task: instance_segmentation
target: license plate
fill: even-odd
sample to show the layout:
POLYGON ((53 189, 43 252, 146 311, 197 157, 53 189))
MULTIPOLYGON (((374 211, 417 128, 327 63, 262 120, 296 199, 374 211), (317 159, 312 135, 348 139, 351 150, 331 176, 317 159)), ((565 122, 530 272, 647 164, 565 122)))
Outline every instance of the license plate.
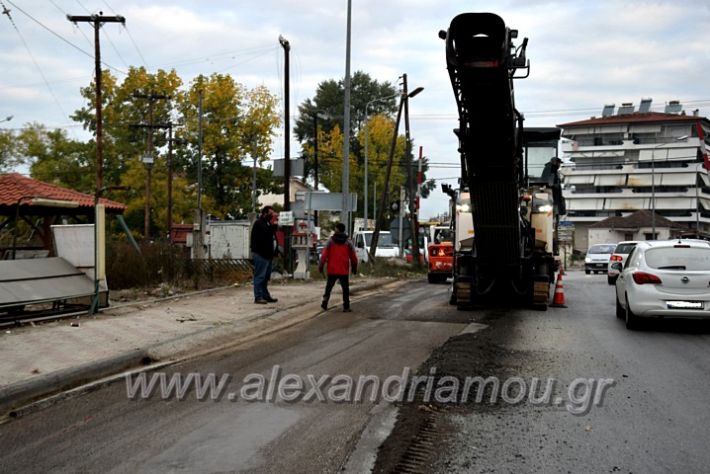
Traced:
POLYGON ((666 306, 670 309, 703 309, 703 302, 693 301, 668 301, 666 306))

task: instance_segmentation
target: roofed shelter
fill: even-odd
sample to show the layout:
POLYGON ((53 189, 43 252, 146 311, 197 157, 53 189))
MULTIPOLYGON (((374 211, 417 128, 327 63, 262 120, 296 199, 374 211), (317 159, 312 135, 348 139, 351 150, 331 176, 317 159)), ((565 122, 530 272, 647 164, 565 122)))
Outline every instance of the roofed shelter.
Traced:
MULTIPOLYGON (((52 242, 51 225, 61 223, 60 219, 64 217, 70 217, 92 223, 94 219, 94 196, 56 185, 36 180, 17 173, 0 174, 0 232, 18 218, 28 224, 37 234, 41 240, 43 249, 52 252, 52 242)), ((106 214, 122 215, 128 206, 121 203, 107 199, 101 197, 100 202, 105 206, 106 214)), ((0 258, 8 248, 0 247, 0 258)))

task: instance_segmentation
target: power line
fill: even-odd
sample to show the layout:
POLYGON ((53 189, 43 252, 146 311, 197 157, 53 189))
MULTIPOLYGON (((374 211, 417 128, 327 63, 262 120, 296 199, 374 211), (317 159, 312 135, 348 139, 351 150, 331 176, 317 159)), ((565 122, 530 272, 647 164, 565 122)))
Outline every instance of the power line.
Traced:
POLYGON ((36 60, 23 36, 20 31, 13 19, 10 13, 10 10, 8 10, 4 3, 0 2, 3 8, 3 12, 8 18, 13 27, 17 33, 27 52, 38 71, 55 102, 61 112, 63 117, 67 116, 57 97, 52 89, 43 72, 43 71, 36 60))
MULTIPOLYGON (((86 51, 68 40, 48 27, 28 13, 19 7, 11 0, 6 0, 9 4, 22 13, 41 27, 62 41, 78 51, 93 59, 94 55, 86 51)), ((102 64, 111 69, 122 74, 127 75, 127 73, 103 61, 102 60, 102 64)))
MULTIPOLYGON (((147 63, 142 53, 133 37, 125 24, 122 25, 127 34, 136 51, 142 62, 144 67, 148 68, 147 63)), ((107 7, 111 11, 116 15, 115 9, 105 0, 102 1, 107 7)))

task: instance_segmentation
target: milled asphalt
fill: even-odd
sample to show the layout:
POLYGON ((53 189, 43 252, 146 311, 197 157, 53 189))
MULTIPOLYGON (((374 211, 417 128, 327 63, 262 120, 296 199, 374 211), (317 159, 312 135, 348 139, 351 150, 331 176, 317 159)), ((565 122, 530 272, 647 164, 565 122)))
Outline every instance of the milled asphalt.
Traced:
MULTIPOLYGON (((320 281, 290 282, 284 283, 272 282, 270 289, 279 302, 266 305, 254 305, 251 285, 219 290, 209 294, 189 295, 165 301, 125 306, 105 311, 95 316, 86 316, 37 325, 7 329, 0 333, 0 400, 0 416, 28 403, 106 376, 158 361, 181 360, 214 351, 291 325, 319 314, 324 283, 320 281)), ((356 278, 352 283, 352 294, 382 287, 397 281, 390 278, 356 278)), ((338 286, 331 297, 331 307, 342 303, 338 286)))

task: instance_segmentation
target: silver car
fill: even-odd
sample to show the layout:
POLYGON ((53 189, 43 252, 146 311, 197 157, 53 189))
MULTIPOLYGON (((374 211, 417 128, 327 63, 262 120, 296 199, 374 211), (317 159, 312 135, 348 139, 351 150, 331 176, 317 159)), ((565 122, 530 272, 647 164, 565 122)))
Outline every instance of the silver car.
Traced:
POLYGON ((616 316, 625 320, 627 329, 637 329, 641 318, 710 318, 710 244, 706 242, 686 240, 650 241, 637 243, 622 269, 619 261, 611 264, 621 272, 616 282, 616 316))
POLYGON ((616 244, 596 244, 589 248, 585 257, 585 273, 589 274, 593 271, 595 274, 599 272, 607 273, 610 258, 616 248, 616 244))

